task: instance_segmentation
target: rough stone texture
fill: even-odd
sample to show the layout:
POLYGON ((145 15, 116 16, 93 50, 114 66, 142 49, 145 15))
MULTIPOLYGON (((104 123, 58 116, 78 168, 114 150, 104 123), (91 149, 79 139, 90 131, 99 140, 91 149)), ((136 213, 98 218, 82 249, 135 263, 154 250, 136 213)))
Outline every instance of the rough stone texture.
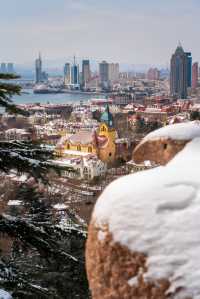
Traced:
MULTIPOLYGON (((132 252, 127 248, 119 244, 114 242, 108 227, 105 227, 102 233, 102 228, 98 228, 94 218, 89 227, 88 239, 86 249, 86 264, 89 283, 93 299, 172 299, 177 298, 178 293, 182 290, 176 290, 176 294, 166 294, 166 291, 169 289, 170 285, 169 281, 165 280, 155 281, 149 282, 145 281, 143 276, 147 271, 146 260, 149 258, 141 252, 132 252), (130 283, 132 279, 133 284, 130 283)), ((138 145, 133 153, 133 158, 136 163, 141 163, 147 160, 153 161, 157 164, 164 165, 174 157, 191 140, 173 140, 169 138, 159 138, 161 139, 144 141, 138 145)), ((193 299, 191 298, 184 298, 187 299, 193 299)))
POLYGON ((169 286, 169 282, 165 280, 150 282, 145 282, 142 275, 147 271, 146 264, 146 256, 142 253, 132 253, 125 247, 113 242, 112 236, 106 228, 104 232, 105 236, 104 240, 99 240, 98 236, 99 232, 99 229, 95 227, 94 223, 91 223, 89 229, 89 235, 86 248, 86 262, 88 278, 93 299, 159 299, 174 298, 172 297, 166 297, 165 293, 169 286), (134 284, 134 286, 129 285, 128 281, 134 277, 138 277, 138 283, 134 284))
POLYGON ((160 165, 164 165, 168 162, 180 151, 184 148, 184 146, 191 140, 174 140, 167 138, 161 138, 157 140, 150 140, 141 142, 135 149, 133 153, 133 160, 137 163, 141 163, 147 160, 155 162, 155 163, 160 165))

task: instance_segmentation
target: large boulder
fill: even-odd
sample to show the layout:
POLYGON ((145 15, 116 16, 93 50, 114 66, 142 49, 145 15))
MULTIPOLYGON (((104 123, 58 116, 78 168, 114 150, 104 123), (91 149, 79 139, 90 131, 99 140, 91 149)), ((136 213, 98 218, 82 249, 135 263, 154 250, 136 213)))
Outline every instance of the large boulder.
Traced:
POLYGON ((146 136, 142 141, 135 149, 133 153, 133 160, 137 163, 141 163, 145 161, 145 160, 149 160, 154 162, 160 165, 164 165, 174 157, 179 151, 183 149, 185 145, 195 137, 200 137, 200 121, 194 121, 192 122, 182 123, 174 125, 170 125, 162 128, 158 130, 154 131, 146 136))
MULTIPOLYGON (((175 136, 170 135, 170 139, 176 141, 184 140, 186 144, 166 165, 120 178, 109 185, 100 197, 95 207, 89 229, 86 252, 87 271, 93 299, 200 299, 200 264, 199 260, 200 244, 200 139, 200 128, 198 123, 184 124, 185 131, 180 140, 180 134, 175 136)), ((180 127, 174 126, 167 129, 177 131, 180 127)), ((150 160, 146 152, 144 160, 150 160)), ((156 137, 157 142, 164 137, 156 137)))

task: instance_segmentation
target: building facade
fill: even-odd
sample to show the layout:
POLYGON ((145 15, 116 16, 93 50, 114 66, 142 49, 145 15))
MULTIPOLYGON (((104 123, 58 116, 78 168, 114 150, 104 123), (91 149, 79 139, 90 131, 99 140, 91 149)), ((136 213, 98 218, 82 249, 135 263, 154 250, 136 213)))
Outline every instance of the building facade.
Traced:
POLYGON ((7 68, 6 63, 2 62, 4 63, 1 63, 0 72, 3 73, 7 73, 7 68))
POLYGON ((159 80, 160 78, 160 73, 158 69, 156 68, 150 68, 147 73, 147 79, 150 80, 159 80))
POLYGON ((88 84, 91 78, 90 63, 90 61, 88 60, 83 60, 82 63, 82 84, 83 88, 87 88, 87 84, 88 84))
POLYGON ((195 89, 198 87, 198 75, 199 69, 198 62, 195 62, 192 67, 192 88, 195 89))
POLYGON ((56 147, 55 153, 57 157, 67 158, 72 157, 70 158, 79 157, 84 158, 90 156, 95 156, 103 162, 108 164, 112 164, 115 160, 116 146, 115 141, 117 137, 117 133, 113 126, 113 117, 109 110, 108 105, 101 117, 101 123, 97 131, 86 131, 82 130, 76 133, 69 136, 63 137, 58 143, 56 147))
POLYGON ((67 86, 71 83, 71 68, 70 63, 66 63, 64 67, 64 85, 67 86))
POLYGON ((8 63, 7 66, 7 72, 11 74, 12 74, 16 71, 14 71, 14 67, 13 63, 8 63))
POLYGON ((174 96, 178 97, 182 99, 186 99, 187 97, 187 91, 188 87, 191 87, 191 72, 192 60, 191 53, 187 52, 184 52, 184 51, 181 45, 179 44, 175 52, 172 56, 171 60, 170 81, 170 91, 172 96, 174 96))
POLYGON ((105 62, 107 61, 102 61, 99 65, 99 70, 100 84, 102 88, 108 88, 109 86, 109 63, 105 62))
POLYGON ((40 53, 39 56, 36 60, 35 63, 35 80, 36 84, 41 82, 43 81, 42 68, 42 59, 40 53))
POLYGON ((79 85, 80 81, 79 83, 79 66, 76 62, 75 56, 74 58, 74 62, 72 66, 71 67, 71 85, 79 85))
POLYGON ((109 66, 109 81, 111 84, 118 81, 119 79, 119 64, 117 63, 110 63, 109 66))

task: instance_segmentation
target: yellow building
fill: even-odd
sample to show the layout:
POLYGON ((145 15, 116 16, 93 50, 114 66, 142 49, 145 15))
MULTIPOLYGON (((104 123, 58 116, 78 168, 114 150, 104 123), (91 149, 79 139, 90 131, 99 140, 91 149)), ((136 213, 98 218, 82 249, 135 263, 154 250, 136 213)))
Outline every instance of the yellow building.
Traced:
POLYGON ((88 132, 90 131, 81 131, 75 134, 68 136, 62 138, 56 147, 56 155, 62 157, 82 157, 92 155, 94 155, 104 162, 109 163, 114 163, 115 159, 116 148, 115 141, 117 137, 117 133, 113 126, 113 117, 109 110, 109 106, 107 106, 105 112, 102 114, 100 127, 99 127, 98 131, 88 132))

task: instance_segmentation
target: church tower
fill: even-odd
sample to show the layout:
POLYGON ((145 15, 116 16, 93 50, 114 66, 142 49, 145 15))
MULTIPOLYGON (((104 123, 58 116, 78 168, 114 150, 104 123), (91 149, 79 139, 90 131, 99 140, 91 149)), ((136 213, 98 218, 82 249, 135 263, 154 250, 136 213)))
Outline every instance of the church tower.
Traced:
POLYGON ((113 126, 113 116, 110 112, 108 103, 105 110, 101 117, 101 122, 98 134, 98 138, 99 140, 103 139, 107 141, 100 146, 99 147, 99 158, 103 161, 109 164, 112 164, 115 160, 115 156, 116 150, 115 141, 117 137, 117 133, 114 127, 113 126))

